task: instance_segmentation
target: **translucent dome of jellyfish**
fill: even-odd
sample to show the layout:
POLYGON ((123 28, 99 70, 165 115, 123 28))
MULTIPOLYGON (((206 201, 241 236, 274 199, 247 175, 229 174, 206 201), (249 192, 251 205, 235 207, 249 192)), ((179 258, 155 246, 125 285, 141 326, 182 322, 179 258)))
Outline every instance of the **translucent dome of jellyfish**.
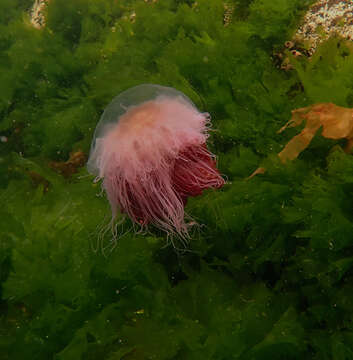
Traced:
POLYGON ((102 184, 111 206, 113 219, 117 216, 117 209, 129 216, 132 221, 143 226, 151 224, 170 234, 179 235, 184 238, 189 237, 184 211, 188 197, 200 195, 204 189, 223 187, 224 180, 217 169, 215 156, 207 149, 206 143, 210 121, 209 113, 200 113, 193 103, 181 92, 169 87, 150 84, 142 84, 129 89, 114 98, 104 111, 95 131, 87 166, 89 172, 102 179, 102 184))

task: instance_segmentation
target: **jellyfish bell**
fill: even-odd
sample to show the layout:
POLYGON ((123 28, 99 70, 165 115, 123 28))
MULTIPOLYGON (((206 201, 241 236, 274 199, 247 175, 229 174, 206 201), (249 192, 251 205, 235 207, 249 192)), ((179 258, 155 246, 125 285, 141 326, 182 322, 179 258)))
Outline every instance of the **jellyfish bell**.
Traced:
POLYGON ((189 197, 200 195, 204 189, 223 187, 224 181, 216 167, 215 156, 208 150, 206 144, 210 120, 209 114, 199 112, 195 105, 181 92, 169 87, 150 84, 145 84, 128 89, 113 99, 104 112, 96 128, 87 165, 88 171, 101 180, 111 207, 113 219, 117 216, 117 209, 129 216, 133 222, 143 226, 151 224, 171 234, 175 234, 184 238, 188 238, 188 226, 185 221, 184 207, 189 197))

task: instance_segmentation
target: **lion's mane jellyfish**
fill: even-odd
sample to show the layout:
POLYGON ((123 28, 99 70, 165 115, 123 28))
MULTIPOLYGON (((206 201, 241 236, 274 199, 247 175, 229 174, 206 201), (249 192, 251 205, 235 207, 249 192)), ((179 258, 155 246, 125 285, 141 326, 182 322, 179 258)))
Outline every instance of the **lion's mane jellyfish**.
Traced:
POLYGON ((200 195, 204 189, 219 188, 224 185, 224 181, 216 167, 215 157, 207 148, 206 143, 210 121, 209 113, 200 113, 191 101, 182 93, 172 88, 149 84, 145 84, 131 88, 114 98, 105 110, 96 128, 88 162, 88 171, 103 180, 102 184, 111 206, 113 219, 116 217, 118 208, 129 216, 134 222, 143 226, 151 224, 171 234, 177 234, 184 238, 188 238, 188 226, 184 219, 184 207, 189 197, 200 195))

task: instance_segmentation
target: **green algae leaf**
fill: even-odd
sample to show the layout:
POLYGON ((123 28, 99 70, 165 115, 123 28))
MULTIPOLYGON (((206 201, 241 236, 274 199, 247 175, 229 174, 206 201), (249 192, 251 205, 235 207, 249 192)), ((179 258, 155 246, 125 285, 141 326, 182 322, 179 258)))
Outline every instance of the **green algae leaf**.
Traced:
POLYGON ((153 357, 157 359, 172 359, 178 352, 179 346, 178 342, 179 342, 174 330, 167 324, 163 324, 157 321, 149 320, 137 322, 136 326, 130 327, 124 327, 122 330, 122 334, 129 344, 135 344, 133 353, 132 351, 132 356, 127 356, 127 359, 135 359, 153 357))
POLYGON ((347 271, 349 271, 353 266, 353 257, 348 257, 346 258, 340 259, 330 264, 330 269, 335 275, 335 280, 337 281, 341 280, 341 279, 347 271))
POLYGON ((331 344, 333 359, 336 360, 343 360, 353 358, 353 351, 351 333, 350 336, 350 347, 347 342, 347 337, 343 336, 340 334, 335 334, 331 339, 331 344))
POLYGON ((182 283, 175 289, 177 302, 181 310, 201 326, 203 326, 206 338, 204 345, 200 349, 201 353, 211 354, 210 358, 216 357, 239 357, 244 354, 262 338, 263 334, 271 328, 272 316, 268 311, 268 302, 272 294, 264 287, 257 285, 236 289, 231 284, 230 279, 204 266, 202 272, 192 281, 186 281, 182 283))
MULTIPOLYGON (((49 178, 53 187, 61 189, 61 199, 51 203, 55 194, 51 189, 46 195, 42 187, 38 187, 37 191, 33 194, 22 186, 23 193, 17 191, 17 199, 12 196, 11 202, 7 205, 15 219, 22 218, 23 232, 20 237, 15 241, 12 253, 12 271, 4 286, 4 296, 19 301, 38 302, 42 303, 46 301, 44 296, 55 297, 58 301, 70 304, 80 298, 79 302, 84 301, 86 290, 82 284, 87 283, 87 277, 90 271, 89 258, 89 244, 84 237, 87 233, 79 216, 75 214, 72 205, 72 199, 65 198, 64 186, 58 176, 48 170, 43 170, 32 162, 19 158, 19 165, 28 167, 49 178), (18 203, 23 204, 20 208, 15 207, 18 203), (24 198, 27 202, 23 206, 24 198)), ((20 182, 21 186, 26 182, 20 182)))
POLYGON ((54 359, 61 360, 73 360, 84 359, 83 355, 84 355, 87 349, 87 341, 86 334, 85 332, 81 330, 76 333, 72 341, 69 346, 59 353, 60 354, 55 355, 54 359))
POLYGON ((119 360, 128 359, 130 353, 134 354, 134 346, 130 346, 132 347, 125 347, 111 354, 107 357, 107 360, 119 360))
POLYGON ((286 248, 285 243, 285 236, 280 234, 277 237, 269 247, 263 251, 261 256, 258 257, 255 261, 256 266, 255 269, 257 269, 263 264, 266 262, 281 262, 281 260, 285 257, 286 253, 285 248, 286 248))
POLYGON ((253 168, 257 166, 259 159, 257 155, 249 148, 243 146, 239 146, 226 153, 221 155, 219 161, 222 168, 226 169, 227 174, 238 177, 244 178, 251 172, 253 168), (235 158, 238 161, 234 161, 235 158))
POLYGON ((111 278, 126 281, 133 281, 138 278, 141 282, 144 278, 149 283, 159 284, 161 286, 166 285, 166 281, 160 268, 152 262, 153 252, 160 245, 160 241, 151 241, 147 238, 141 238, 137 236, 127 234, 117 239, 117 245, 115 250, 111 255, 103 271, 111 278))
POLYGON ((303 63, 294 60, 296 71, 304 88, 305 94, 310 103, 323 102, 332 102, 342 106, 353 106, 348 103, 352 96, 352 91, 349 80, 348 80, 353 68, 353 55, 350 46, 350 42, 338 37, 331 36, 328 40, 321 43, 311 60, 303 63), (332 91, 329 95, 325 89, 330 88, 332 91))
POLYGON ((249 358, 265 359, 269 356, 279 359, 284 358, 282 357, 295 359, 300 357, 300 354, 305 347, 303 342, 304 338, 304 330, 299 321, 298 316, 293 308, 289 308, 274 325, 270 332, 265 336, 264 340, 251 349, 249 358))
POLYGON ((305 8, 311 1, 299 1, 297 0, 289 2, 285 0, 275 0, 271 2, 263 0, 256 0, 251 3, 249 17, 259 36, 264 39, 273 38, 277 41, 284 40, 286 35, 286 34, 280 31, 285 27, 285 23, 289 29, 295 25, 296 15, 297 11, 305 8))
POLYGON ((351 159, 351 155, 346 153, 339 147, 335 147, 330 153, 327 158, 328 168, 328 173, 330 176, 341 184, 353 184, 353 165, 351 159))
POLYGON ((312 345, 315 350, 317 350, 317 354, 314 359, 328 359, 343 360, 353 358, 352 349, 353 341, 351 332, 335 332, 331 335, 326 333, 323 331, 313 331, 312 345))

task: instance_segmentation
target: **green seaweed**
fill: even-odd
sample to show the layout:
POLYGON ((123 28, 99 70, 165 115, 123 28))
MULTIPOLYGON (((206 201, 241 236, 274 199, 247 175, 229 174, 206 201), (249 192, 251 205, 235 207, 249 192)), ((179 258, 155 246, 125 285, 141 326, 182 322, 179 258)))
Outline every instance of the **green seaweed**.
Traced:
POLYGON ((283 165, 276 155, 298 131, 290 128, 284 135, 276 133, 290 118, 292 110, 319 102, 333 102, 340 106, 353 107, 353 52, 351 43, 337 37, 324 42, 310 60, 304 57, 291 59, 293 70, 286 72, 277 68, 272 55, 291 37, 311 1, 275 0, 228 0, 227 4, 234 7, 230 23, 224 27, 224 3, 220 0, 123 0, 51 1, 45 12, 46 26, 39 30, 30 25, 28 13, 33 1, 4 1, 0 3, 0 178, 0 359, 89 359, 126 360, 137 359, 353 359, 352 299, 353 253, 353 168, 352 155, 342 151, 343 142, 316 137, 295 161, 283 165), (71 152, 81 151, 87 155, 95 126, 106 105, 121 91, 140 83, 156 83, 177 88, 191 98, 200 109, 211 113, 213 125, 209 145, 218 156, 220 171, 228 178, 225 187, 188 200, 186 210, 198 223, 186 250, 177 250, 167 244, 166 236, 153 229, 147 234, 134 232, 129 219, 117 226, 117 243, 112 242, 109 204, 84 167, 66 179, 52 169, 52 161, 66 161, 71 152), (261 164, 265 165, 267 173, 246 179, 261 164))

